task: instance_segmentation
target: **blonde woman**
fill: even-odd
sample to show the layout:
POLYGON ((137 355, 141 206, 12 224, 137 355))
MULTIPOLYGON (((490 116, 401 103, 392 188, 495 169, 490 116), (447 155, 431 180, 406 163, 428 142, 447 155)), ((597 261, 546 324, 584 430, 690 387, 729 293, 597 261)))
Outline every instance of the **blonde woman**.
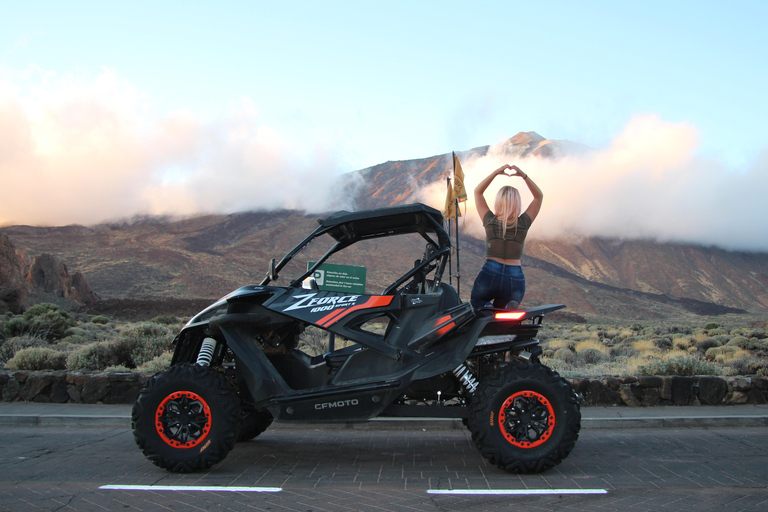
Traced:
POLYGON ((492 303, 493 307, 512 309, 518 307, 525 293, 525 279, 521 264, 525 239, 529 228, 539 213, 543 198, 543 193, 530 177, 514 165, 507 164, 494 171, 475 188, 474 194, 477 210, 486 232, 486 261, 475 281, 471 294, 470 304, 476 309, 492 303), (523 179, 534 198, 521 215, 521 198, 517 189, 508 185, 501 188, 497 193, 493 212, 489 208, 484 196, 484 192, 495 178, 500 176, 507 178, 519 177, 523 179))

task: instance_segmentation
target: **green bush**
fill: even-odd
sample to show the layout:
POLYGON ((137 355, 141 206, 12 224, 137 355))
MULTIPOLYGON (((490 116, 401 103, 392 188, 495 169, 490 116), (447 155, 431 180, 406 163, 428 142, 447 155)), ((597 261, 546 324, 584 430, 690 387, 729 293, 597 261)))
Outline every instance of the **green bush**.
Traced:
POLYGON ((40 347, 48 344, 43 340, 35 336, 23 335, 6 339, 0 346, 0 362, 5 363, 14 357, 20 350, 32 347, 40 347))
POLYGON ((137 371, 144 373, 156 373, 165 369, 170 366, 172 358, 172 352, 168 351, 155 357, 151 360, 138 367, 137 371))
POLYGON ((59 339, 64 336, 68 329, 75 326, 76 322, 68 313, 61 311, 56 304, 42 303, 31 307, 21 316, 13 317, 4 323, 2 327, 4 337, 10 337, 19 336, 23 334, 29 334, 51 340, 59 339))
POLYGON ((0 329, 0 333, 6 338, 10 338, 20 336, 28 332, 29 326, 28 322, 24 318, 23 316, 13 316, 1 324, 0 329))
POLYGON ((645 365, 638 366, 638 371, 639 375, 654 376, 654 375, 667 376, 684 376, 707 375, 718 375, 717 366, 692 356, 680 356, 662 360, 657 360, 645 365))
POLYGON ((108 323, 109 323, 109 318, 103 315, 96 315, 98 316, 94 316, 91 320, 91 323, 99 325, 104 325, 108 323))
POLYGON ((85 345, 70 353, 67 359, 67 368, 71 370, 90 371, 100 371, 112 367, 121 367, 129 369, 140 367, 169 350, 170 344, 173 340, 173 333, 166 327, 158 324, 146 323, 134 327, 121 335, 120 339, 92 343, 85 345))
POLYGON ((764 347, 761 341, 754 338, 747 338, 743 336, 736 336, 726 343, 726 346, 734 346, 746 350, 758 350, 764 347))
POLYGON ((130 348, 127 344, 120 341, 105 341, 88 344, 68 354, 66 365, 67 369, 77 371, 98 371, 103 370, 111 366, 116 366, 135 367, 130 356, 130 348))
POLYGON ((768 376, 768 361, 762 358, 752 357, 747 357, 749 358, 737 359, 726 363, 725 366, 731 369, 735 375, 747 375, 768 376))
POLYGON ((719 356, 726 354, 732 354, 742 349, 736 346, 730 346, 726 345, 726 346, 713 347, 706 350, 705 357, 710 360, 715 360, 719 356))
POLYGON ((6 363, 6 367, 11 371, 24 370, 65 370, 67 358, 66 354, 57 350, 45 347, 29 347, 20 350, 6 363))
POLYGON ((121 341, 130 347, 131 367, 138 367, 158 356, 169 349, 174 337, 174 335, 170 329, 162 325, 150 323, 145 323, 131 329, 122 335, 121 341))
POLYGON ((700 352, 705 352, 709 349, 714 347, 718 347, 722 346, 722 342, 714 337, 708 337, 703 340, 696 342, 695 346, 700 352))

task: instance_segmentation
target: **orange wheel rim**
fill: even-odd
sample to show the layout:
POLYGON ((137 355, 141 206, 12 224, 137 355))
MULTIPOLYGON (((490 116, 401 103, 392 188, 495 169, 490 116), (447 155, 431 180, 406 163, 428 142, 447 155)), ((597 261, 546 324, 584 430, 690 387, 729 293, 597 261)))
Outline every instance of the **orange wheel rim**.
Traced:
POLYGON ((169 395, 158 405, 155 415, 155 427, 158 434, 165 443, 174 448, 185 449, 194 448, 204 441, 210 432, 212 416, 209 406, 204 399, 195 393, 188 391, 178 391, 169 395))
POLYGON ((543 444, 550 438, 554 430, 556 420, 554 410, 548 399, 539 393, 527 390, 518 392, 508 397, 499 409, 498 422, 502 436, 511 444, 517 447, 527 449, 534 448, 543 444))

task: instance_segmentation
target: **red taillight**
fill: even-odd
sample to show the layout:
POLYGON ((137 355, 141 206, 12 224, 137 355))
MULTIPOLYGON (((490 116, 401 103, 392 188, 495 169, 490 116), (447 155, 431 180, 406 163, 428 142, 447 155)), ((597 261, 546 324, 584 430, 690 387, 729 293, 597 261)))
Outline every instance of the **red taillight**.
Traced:
MULTIPOLYGON (((455 322, 451 322, 440 329, 437 332, 438 335, 442 336, 455 326, 455 322)), ((437 326, 451 319, 451 315, 447 315, 437 320, 434 325, 437 326)))
POLYGON ((521 320, 527 313, 523 311, 515 311, 513 312, 497 312, 494 317, 498 320, 521 320))

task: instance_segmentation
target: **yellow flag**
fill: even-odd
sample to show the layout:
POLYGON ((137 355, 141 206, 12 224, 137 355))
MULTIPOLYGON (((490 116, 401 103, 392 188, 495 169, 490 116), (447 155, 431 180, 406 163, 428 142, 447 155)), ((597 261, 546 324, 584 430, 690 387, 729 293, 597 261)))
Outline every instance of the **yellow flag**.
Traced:
POLYGON ((456 215, 455 203, 454 198, 454 192, 451 186, 450 178, 447 181, 447 194, 445 204, 444 212, 444 217, 449 220, 454 218, 456 215))
POLYGON ((468 199, 464 183, 464 173, 458 158, 455 154, 453 155, 454 161, 454 189, 453 194, 455 199, 456 199, 460 202, 464 202, 468 199))

